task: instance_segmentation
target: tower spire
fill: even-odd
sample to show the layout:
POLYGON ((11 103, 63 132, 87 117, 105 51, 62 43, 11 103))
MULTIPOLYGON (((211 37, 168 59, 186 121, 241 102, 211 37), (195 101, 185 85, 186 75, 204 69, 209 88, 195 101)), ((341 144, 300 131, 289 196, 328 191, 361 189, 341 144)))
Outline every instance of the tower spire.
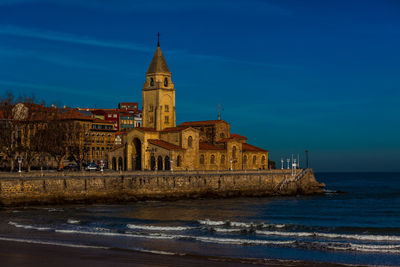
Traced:
POLYGON ((157 35, 158 37, 157 47, 160 47, 160 41, 159 43, 160 35, 160 34, 159 31, 157 35))

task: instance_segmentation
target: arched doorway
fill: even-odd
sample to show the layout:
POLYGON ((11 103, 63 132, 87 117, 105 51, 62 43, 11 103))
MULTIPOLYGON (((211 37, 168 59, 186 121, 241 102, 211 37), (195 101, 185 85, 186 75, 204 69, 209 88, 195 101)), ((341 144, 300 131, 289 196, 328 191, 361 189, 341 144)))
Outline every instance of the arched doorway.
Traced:
POLYGON ((117 170, 117 164, 116 159, 114 156, 112 159, 112 168, 113 170, 117 170))
POLYGON ((158 156, 157 162, 158 168, 158 170, 163 170, 163 160, 161 156, 158 156))
POLYGON ((170 160, 169 156, 166 156, 164 162, 165 170, 170 170, 170 160))
POLYGON ((156 160, 154 156, 151 156, 150 164, 151 166, 151 170, 153 170, 153 172, 156 168, 156 160))
POLYGON ((140 139, 136 138, 134 138, 133 143, 132 162, 132 170, 141 170, 142 168, 141 160, 142 158, 142 152, 141 143, 140 139))
POLYGON ((123 161, 122 157, 119 157, 118 162, 118 170, 123 170, 123 161))

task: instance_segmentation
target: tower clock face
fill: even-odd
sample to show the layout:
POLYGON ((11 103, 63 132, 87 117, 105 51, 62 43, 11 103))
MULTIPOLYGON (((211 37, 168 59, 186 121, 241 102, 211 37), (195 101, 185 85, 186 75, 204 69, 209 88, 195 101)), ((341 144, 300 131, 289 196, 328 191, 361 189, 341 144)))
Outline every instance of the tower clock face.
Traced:
POLYGON ((154 80, 152 77, 150 80, 150 86, 153 87, 154 85, 154 80))
POLYGON ((168 78, 165 78, 164 81, 164 86, 167 87, 168 85, 168 78))

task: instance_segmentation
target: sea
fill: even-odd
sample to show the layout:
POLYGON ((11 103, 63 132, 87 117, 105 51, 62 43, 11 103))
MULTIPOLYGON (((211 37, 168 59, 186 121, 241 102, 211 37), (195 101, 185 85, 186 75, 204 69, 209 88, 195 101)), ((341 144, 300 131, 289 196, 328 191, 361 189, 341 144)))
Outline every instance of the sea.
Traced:
POLYGON ((315 196, 265 197, 219 199, 192 199, 173 201, 145 201, 120 204, 45 206, 36 206, 12 208, 4 208, 0 210, 0 240, 81 248, 118 249, 168 255, 191 255, 251 259, 272 259, 295 260, 377 266, 400 266, 400 173, 316 173, 317 180, 326 184, 326 194, 315 196))

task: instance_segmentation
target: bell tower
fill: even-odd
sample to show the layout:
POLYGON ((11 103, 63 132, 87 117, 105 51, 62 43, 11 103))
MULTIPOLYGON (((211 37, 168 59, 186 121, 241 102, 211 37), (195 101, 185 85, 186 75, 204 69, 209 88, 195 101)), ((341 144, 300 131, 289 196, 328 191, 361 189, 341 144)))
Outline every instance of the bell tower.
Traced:
POLYGON ((171 72, 170 72, 165 59, 160 48, 159 40, 158 45, 148 70, 146 73, 146 79, 142 91, 142 103, 143 123, 143 127, 153 128, 159 131, 169 127, 176 127, 175 102, 175 90, 171 78, 171 72))

